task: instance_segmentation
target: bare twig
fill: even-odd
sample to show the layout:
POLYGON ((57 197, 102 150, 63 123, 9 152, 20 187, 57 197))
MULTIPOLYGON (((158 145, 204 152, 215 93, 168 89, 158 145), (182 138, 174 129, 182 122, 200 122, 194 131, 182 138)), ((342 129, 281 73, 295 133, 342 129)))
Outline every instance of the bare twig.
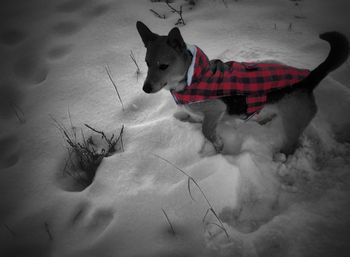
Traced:
POLYGON ((152 9, 149 9, 155 16, 161 19, 166 19, 166 17, 163 13, 163 15, 161 15, 159 13, 152 9))
POLYGON ((174 164, 168 160, 156 154, 153 154, 153 155, 169 164, 186 176, 187 176, 188 180, 188 187, 189 193, 192 199, 194 200, 194 198, 192 196, 190 189, 190 182, 192 181, 194 185, 198 188, 201 194, 209 207, 203 219, 203 222, 205 222, 205 220, 209 213, 211 212, 215 217, 218 221, 227 238, 230 239, 230 237, 226 229, 225 228, 223 223, 219 217, 202 189, 193 177, 191 176, 183 170, 179 168, 174 164))
MULTIPOLYGON (((222 230, 226 229, 225 228, 221 226, 221 225, 214 222, 210 222, 210 223, 207 224, 210 225, 214 225, 221 229, 222 230)), ((213 236, 211 233, 209 234, 212 236, 213 236)))
POLYGON ((44 223, 45 229, 46 231, 50 240, 53 241, 53 237, 49 228, 49 224, 46 222, 44 223))
POLYGON ((70 110, 68 105, 68 115, 71 128, 71 129, 73 133, 73 134, 75 141, 77 137, 76 134, 76 129, 74 125, 73 124, 71 115, 70 110))
POLYGON ((175 236, 176 234, 173 226, 171 222, 170 221, 170 220, 167 214, 163 208, 161 209, 169 225, 173 235, 175 236))
MULTIPOLYGON (((116 151, 115 147, 117 143, 121 140, 122 140, 122 137, 124 129, 124 125, 122 125, 122 129, 121 129, 119 137, 116 139, 114 139, 114 134, 109 138, 107 138, 107 137, 103 131, 100 131, 94 128, 87 124, 84 124, 84 126, 85 126, 91 130, 101 135, 102 138, 107 142, 108 146, 108 150, 106 154, 107 155, 109 155, 115 152, 116 151)), ((124 151, 123 146, 122 144, 122 150, 124 151)), ((120 142, 122 143, 122 141, 120 142)))
POLYGON ((117 140, 119 141, 120 138, 121 147, 123 153, 124 151, 124 145, 123 140, 124 128, 125 128, 123 124, 120 132, 120 134, 117 140))
POLYGON ((132 49, 130 55, 130 56, 132 60, 136 66, 137 70, 136 69, 137 81, 138 79, 138 78, 141 73, 139 66, 134 55, 132 49))
MULTIPOLYGON (((110 145, 110 140, 108 139, 103 131, 99 131, 93 128, 89 125, 85 123, 84 122, 84 126, 85 126, 91 130, 101 135, 104 140, 110 145)), ((114 133, 112 136, 113 139, 114 135, 114 133)))
POLYGON ((173 13, 177 13, 179 15, 179 19, 178 20, 175 24, 176 25, 186 25, 186 24, 184 20, 182 14, 183 13, 182 9, 182 5, 181 5, 179 10, 175 9, 173 6, 172 7, 168 1, 164 2, 166 3, 169 8, 170 8, 173 13))
POLYGON ((20 123, 22 123, 22 124, 26 122, 24 112, 22 110, 16 103, 12 102, 11 101, 10 105, 14 112, 16 116, 20 123))
POLYGON ((6 230, 14 237, 16 237, 16 233, 6 224, 3 224, 6 230))
POLYGON ((124 110, 124 105, 120 95, 117 87, 116 84, 112 78, 109 66, 107 65, 105 68, 106 71, 108 75, 110 80, 113 85, 118 96, 120 102, 122 106, 123 112, 124 110))
POLYGON ((210 209, 207 209, 205 215, 203 217, 202 222, 205 223, 206 218, 210 212, 210 209))

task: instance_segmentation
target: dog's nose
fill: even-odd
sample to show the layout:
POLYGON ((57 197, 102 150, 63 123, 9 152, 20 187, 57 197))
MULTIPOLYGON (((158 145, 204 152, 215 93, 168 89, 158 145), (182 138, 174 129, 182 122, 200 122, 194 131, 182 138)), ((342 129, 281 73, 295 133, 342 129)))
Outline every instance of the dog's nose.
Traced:
POLYGON ((149 83, 145 83, 143 87, 143 91, 148 94, 152 92, 152 85, 149 83))

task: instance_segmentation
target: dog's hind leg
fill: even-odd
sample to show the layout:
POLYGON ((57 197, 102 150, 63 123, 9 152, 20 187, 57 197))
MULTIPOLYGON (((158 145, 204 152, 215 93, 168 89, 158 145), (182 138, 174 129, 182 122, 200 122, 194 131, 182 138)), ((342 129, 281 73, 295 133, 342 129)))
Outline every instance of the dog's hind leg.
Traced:
POLYGON ((298 90, 285 97, 277 103, 278 107, 279 108, 285 135, 285 139, 281 148, 281 152, 287 155, 293 154, 297 146, 299 138, 303 132, 315 115, 317 111, 317 107, 314 98, 313 94, 304 90, 298 90))

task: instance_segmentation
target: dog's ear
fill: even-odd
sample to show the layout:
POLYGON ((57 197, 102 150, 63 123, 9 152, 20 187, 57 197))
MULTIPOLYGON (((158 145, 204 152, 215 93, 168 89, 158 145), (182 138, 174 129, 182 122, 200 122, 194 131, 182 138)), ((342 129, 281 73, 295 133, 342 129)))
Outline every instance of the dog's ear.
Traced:
POLYGON ((180 30, 176 27, 175 27, 169 32, 168 36, 167 43, 176 50, 183 51, 185 48, 186 50, 186 45, 181 35, 180 30))
POLYGON ((136 26, 139 33, 145 46, 146 47, 147 47, 149 43, 157 39, 158 37, 158 35, 150 31, 148 27, 143 23, 141 21, 137 21, 136 26))

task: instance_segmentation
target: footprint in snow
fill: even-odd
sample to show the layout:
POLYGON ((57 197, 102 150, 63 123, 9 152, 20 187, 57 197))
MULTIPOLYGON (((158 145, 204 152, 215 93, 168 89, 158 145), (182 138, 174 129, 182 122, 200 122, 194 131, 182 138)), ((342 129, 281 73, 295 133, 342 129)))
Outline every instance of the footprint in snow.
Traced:
POLYGON ((62 21, 64 22, 60 22, 54 25, 52 28, 53 31, 60 36, 69 36, 74 34, 79 31, 82 27, 82 25, 77 22, 73 21, 62 21))
POLYGON ((287 256, 288 254, 288 246, 287 237, 280 231, 278 231, 270 230, 255 238, 254 243, 255 248, 257 253, 257 256, 273 256, 280 257, 287 256))
POLYGON ((78 11, 84 7, 92 1, 90 0, 69 0, 62 3, 57 6, 57 10, 61 12, 68 13, 78 11))
POLYGON ((109 10, 109 4, 104 3, 96 4, 95 6, 95 2, 90 0, 69 0, 57 6, 57 10, 60 12, 66 13, 70 13, 83 11, 83 16, 87 17, 88 18, 92 18, 100 16, 109 10), (87 10, 82 10, 84 9, 88 9, 87 10))
POLYGON ((19 154, 18 145, 18 141, 16 137, 12 135, 7 135, 9 136, 4 136, 0 137, 0 169, 4 169, 9 168, 15 165, 19 160, 20 155, 19 154))
POLYGON ((49 69, 43 61, 39 55, 34 52, 30 52, 28 53, 20 56, 15 62, 13 67, 13 71, 15 75, 18 79, 23 80, 32 84, 39 84, 45 81, 49 72, 49 69))
POLYGON ((254 232, 258 230, 262 225, 266 224, 272 220, 276 216, 282 211, 276 200, 262 199, 254 199, 256 200, 242 202, 237 208, 233 209, 229 207, 225 207, 220 213, 219 215, 222 221, 228 224, 236 229, 241 232, 246 234, 254 232))
POLYGON ((26 34, 22 31, 18 29, 12 28, 8 29, 7 29, 1 32, 0 33, 0 42, 3 44, 10 46, 16 45, 22 42, 27 38, 26 34))
POLYGON ((83 14, 86 18, 94 18, 100 16, 104 14, 109 10, 109 6, 110 5, 106 4, 101 3, 103 4, 99 4, 95 6, 94 6, 83 14))
POLYGON ((114 215, 114 213, 109 209, 100 209, 96 211, 95 211, 92 216, 88 225, 87 228, 90 231, 88 232, 93 232, 96 234, 100 234, 106 229, 113 219, 114 215))
POLYGON ((92 209, 88 203, 81 203, 77 208, 72 216, 69 227, 74 226, 84 227, 90 233, 97 234, 101 234, 108 226, 112 221, 114 217, 114 213, 111 209, 107 208, 100 208, 96 210, 90 210, 92 209))
MULTIPOLYGON (((82 12, 83 16, 88 19, 100 16, 109 10, 109 4, 102 3, 96 4, 90 0, 70 0, 60 4, 56 7, 59 12, 68 13, 78 12, 82 12)), ((57 36, 62 37, 66 37, 74 35, 78 33, 82 29, 85 22, 71 20, 69 21, 61 21, 53 25, 51 29, 57 36)), ((63 57, 69 54, 72 50, 73 44, 63 44, 54 46, 48 50, 47 55, 48 59, 53 60, 61 59, 63 57)))
POLYGON ((62 58, 66 56, 72 51, 72 47, 74 47, 70 44, 64 44, 66 45, 61 45, 55 46, 49 49, 47 53, 48 58, 51 60, 57 60, 62 58))

